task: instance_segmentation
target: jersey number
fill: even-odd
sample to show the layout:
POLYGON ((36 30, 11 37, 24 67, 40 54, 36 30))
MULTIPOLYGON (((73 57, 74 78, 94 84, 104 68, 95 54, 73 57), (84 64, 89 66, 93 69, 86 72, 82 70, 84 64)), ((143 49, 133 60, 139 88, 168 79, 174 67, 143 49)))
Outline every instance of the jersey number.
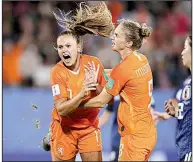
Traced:
POLYGON ((179 119, 183 119, 183 114, 182 114, 184 106, 184 104, 182 103, 178 103, 178 113, 177 118, 179 119))
MULTIPOLYGON (((152 97, 153 85, 153 79, 152 79, 148 81, 148 93, 149 97, 152 97)), ((148 108, 150 108, 152 103, 151 104, 152 100, 151 100, 148 106, 148 108)))

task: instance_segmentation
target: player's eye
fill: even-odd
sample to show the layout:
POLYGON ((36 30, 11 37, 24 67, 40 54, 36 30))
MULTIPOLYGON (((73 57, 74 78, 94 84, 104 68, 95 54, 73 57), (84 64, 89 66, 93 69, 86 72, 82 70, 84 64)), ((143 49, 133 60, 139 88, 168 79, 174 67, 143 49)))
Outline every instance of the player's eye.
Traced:
POLYGON ((64 47, 61 45, 59 45, 58 48, 61 49, 64 47))
POLYGON ((72 46, 68 44, 67 43, 66 47, 69 48, 72 46))

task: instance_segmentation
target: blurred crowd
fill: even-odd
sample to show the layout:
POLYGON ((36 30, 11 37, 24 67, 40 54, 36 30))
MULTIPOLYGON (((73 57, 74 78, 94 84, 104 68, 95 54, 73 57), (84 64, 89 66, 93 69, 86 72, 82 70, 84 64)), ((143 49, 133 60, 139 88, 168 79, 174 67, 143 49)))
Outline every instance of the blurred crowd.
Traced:
MULTIPOLYGON (((2 1, 2 7, 3 13, 2 17, 3 31, 2 29, 3 51, 3 84, 9 86, 13 85, 43 87, 49 87, 50 81, 50 70, 59 60, 57 52, 54 48, 57 36, 63 29, 58 26, 51 11, 58 8, 66 12, 73 10, 78 6, 80 2, 71 1, 67 2, 57 1, 59 2, 51 1, 2 1)), ((140 51, 147 56, 151 66, 153 74, 155 88, 167 88, 176 87, 189 74, 188 70, 183 66, 180 54, 184 47, 184 41, 191 29, 191 1, 168 1, 164 2, 160 1, 149 1, 143 2, 127 1, 123 2, 115 1, 108 1, 107 4, 112 14, 114 24, 116 20, 122 18, 130 18, 143 23, 144 22, 151 26, 153 30, 151 37, 144 41, 144 43, 140 51)), ((91 35, 86 35, 84 38, 84 48, 83 53, 96 56, 101 60, 105 68, 112 68, 120 62, 120 56, 111 50, 111 41, 107 38, 102 38, 91 35)), ((92 5, 99 2, 97 1, 88 1, 87 4, 92 5)))

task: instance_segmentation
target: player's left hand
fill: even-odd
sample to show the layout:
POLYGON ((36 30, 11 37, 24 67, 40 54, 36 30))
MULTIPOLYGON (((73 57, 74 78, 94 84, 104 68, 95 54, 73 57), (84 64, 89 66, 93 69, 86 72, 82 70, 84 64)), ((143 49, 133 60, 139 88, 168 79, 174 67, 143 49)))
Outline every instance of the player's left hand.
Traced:
POLYGON ((91 83, 96 84, 97 82, 99 70, 99 64, 97 65, 97 69, 93 61, 91 62, 93 63, 88 62, 88 66, 84 65, 85 69, 85 75, 86 79, 85 77, 86 81, 87 81, 91 83))

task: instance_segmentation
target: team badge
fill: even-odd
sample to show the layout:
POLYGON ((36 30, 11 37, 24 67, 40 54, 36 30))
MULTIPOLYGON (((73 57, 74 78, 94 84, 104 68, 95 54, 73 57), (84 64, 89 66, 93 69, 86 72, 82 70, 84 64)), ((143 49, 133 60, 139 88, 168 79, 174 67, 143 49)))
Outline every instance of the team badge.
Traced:
POLYGON ((106 81, 108 81, 109 78, 104 69, 103 71, 103 75, 106 81))
POLYGON ((115 82, 113 79, 109 78, 107 83, 106 86, 108 89, 112 89, 114 85, 114 81, 115 82))
POLYGON ((60 93, 60 89, 58 84, 56 84, 52 86, 52 90, 53 96, 59 95, 60 93))
POLYGON ((187 100, 191 98, 191 87, 192 86, 189 85, 185 86, 185 87, 182 92, 182 98, 183 100, 187 100))

